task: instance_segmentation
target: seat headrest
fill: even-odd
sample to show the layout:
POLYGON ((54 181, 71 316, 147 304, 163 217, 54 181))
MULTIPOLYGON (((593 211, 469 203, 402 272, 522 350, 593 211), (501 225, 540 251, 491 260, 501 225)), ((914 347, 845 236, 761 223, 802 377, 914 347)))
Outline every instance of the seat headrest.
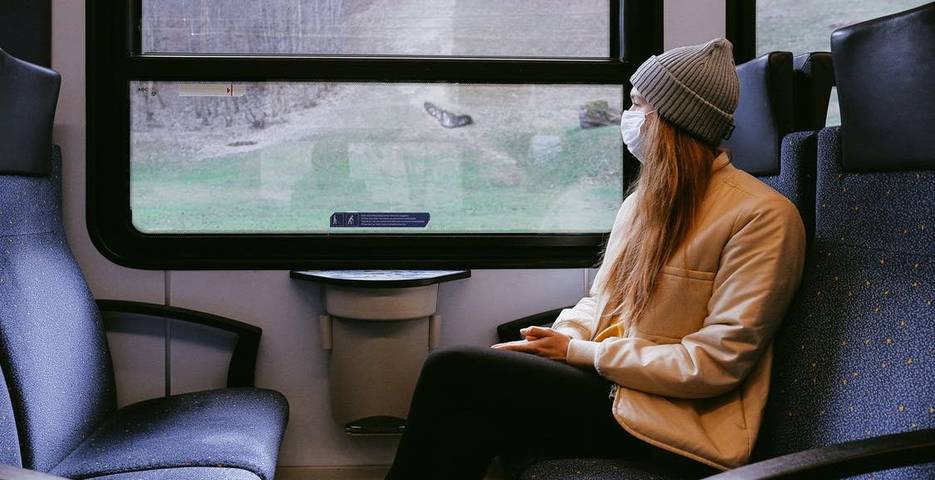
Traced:
POLYGON ((935 2, 914 9, 835 30, 831 37, 832 58, 842 118, 842 165, 845 171, 924 169, 935 168, 935 80, 935 2))
POLYGON ((775 175, 780 173, 780 147, 783 136, 792 131, 793 119, 793 83, 792 54, 788 52, 772 52, 737 66, 737 72, 740 82, 740 97, 738 106, 734 114, 735 128, 729 139, 722 143, 732 152, 731 164, 753 175, 775 175))
POLYGON ((827 116, 831 91, 834 84, 834 76, 831 52, 812 52, 797 55, 793 58, 794 80, 794 131, 816 131, 825 127, 827 116))
POLYGON ((47 176, 50 171, 50 154, 52 143, 52 130, 60 86, 61 78, 57 72, 16 58, 0 49, 0 143, 4 151, 0 155, 0 174, 39 176, 47 176))

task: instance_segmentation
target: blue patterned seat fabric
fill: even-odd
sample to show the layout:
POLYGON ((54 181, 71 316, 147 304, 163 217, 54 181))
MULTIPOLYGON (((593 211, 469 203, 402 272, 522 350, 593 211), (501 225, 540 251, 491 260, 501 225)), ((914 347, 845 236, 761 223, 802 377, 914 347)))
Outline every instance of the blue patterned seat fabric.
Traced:
POLYGON ((273 478, 280 435, 285 426, 287 405, 281 395, 269 390, 236 388, 190 393, 148 400, 122 408, 112 415, 87 439, 60 464, 53 469, 52 474, 73 478, 172 467, 183 467, 192 465, 234 467, 263 474, 263 478, 273 478))
POLYGON ((657 465, 650 465, 619 459, 603 459, 577 458, 575 459, 557 459, 540 461, 525 469, 519 479, 524 480, 540 480, 563 479, 588 480, 683 480, 687 477, 671 472, 664 471, 657 465))
MULTIPOLYGON (((816 230, 799 294, 777 334, 770 398, 756 453, 760 459, 812 448, 885 434, 935 427, 935 254, 935 170, 923 170, 874 173, 852 173, 841 170, 840 132, 838 127, 821 130, 818 141, 818 158, 816 230)), ((877 473, 874 478, 935 478, 935 468, 931 466, 877 473)))
POLYGON ((817 138, 816 132, 794 132, 783 137, 780 158, 780 173, 775 175, 761 175, 756 177, 791 200, 798 209, 803 221, 808 239, 813 235, 815 219, 815 181, 817 138))
POLYGON ((285 399, 274 391, 255 389, 220 390, 155 399, 117 410, 112 366, 98 309, 65 238, 61 214, 61 155, 55 147, 50 176, 0 175, 0 306, 0 366, 6 386, 0 394, 0 462, 80 478, 140 470, 173 468, 162 476, 130 478, 191 478, 177 467, 235 467, 246 471, 234 477, 272 479, 288 410, 285 399))
POLYGON ((20 455, 20 448, 16 428, 15 417, 9 395, 5 379, 0 367, 0 464, 18 466, 22 466, 20 455))
POLYGON ((113 375, 104 333, 94 301, 65 238, 61 214, 61 157, 56 147, 49 177, 0 175, 0 306, 0 361, 13 405, 24 467, 45 472, 50 470, 87 437, 116 405, 113 375))

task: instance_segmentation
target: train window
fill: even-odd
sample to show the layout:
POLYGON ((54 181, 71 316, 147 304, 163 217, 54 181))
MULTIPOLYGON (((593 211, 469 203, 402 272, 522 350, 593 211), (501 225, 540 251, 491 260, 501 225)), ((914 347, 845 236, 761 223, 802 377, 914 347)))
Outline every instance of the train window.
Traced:
MULTIPOLYGON (((837 28, 917 7, 931 0, 881 0, 858 2, 847 0, 827 0, 820 2, 804 2, 797 0, 756 0, 756 51, 758 55, 778 50, 791 51, 795 54, 816 51, 830 51, 830 35, 837 28)), ((831 126, 840 125, 840 114, 836 92, 833 88, 830 101, 826 125, 831 126)))
POLYGON ((616 127, 621 111, 628 107, 628 78, 644 58, 662 50, 662 1, 506 2, 483 0, 449 3, 406 1, 392 7, 368 0, 245 1, 139 0, 135 2, 89 2, 88 226, 97 247, 118 264, 146 268, 512 268, 593 266, 599 256, 633 170, 616 127))
POLYGON ((142 49, 144 53, 312 54, 532 56, 561 57, 609 57, 610 7, 608 0, 581 0, 574 2, 559 0, 520 1, 478 0, 451 2, 382 2, 370 0, 317 1, 313 0, 219 0, 207 1, 175 0, 143 0, 142 49))
POLYGON ((382 225, 399 225, 420 220, 401 216, 395 224, 389 212, 425 213, 428 223, 415 232, 591 232, 609 230, 622 198, 622 151, 619 130, 587 121, 612 123, 623 107, 620 86, 562 85, 448 85, 400 83, 303 83, 189 84, 174 82, 131 82, 131 207, 134 227, 146 233, 259 232, 373 233, 413 231, 409 226, 373 227, 367 214, 338 223, 335 211, 387 212, 379 218, 382 225), (590 108, 596 118, 579 116, 590 108))

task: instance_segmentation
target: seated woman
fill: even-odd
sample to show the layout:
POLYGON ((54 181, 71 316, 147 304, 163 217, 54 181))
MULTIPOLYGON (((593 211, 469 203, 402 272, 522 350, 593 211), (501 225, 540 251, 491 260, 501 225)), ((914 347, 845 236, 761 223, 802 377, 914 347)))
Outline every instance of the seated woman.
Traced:
POLYGON ((730 132, 740 90, 730 43, 722 38, 700 45, 677 48, 646 60, 631 77, 633 106, 622 115, 621 132, 628 149, 643 165, 619 210, 590 293, 573 308, 563 310, 551 328, 531 327, 523 330, 524 340, 485 347, 453 346, 432 352, 423 367, 413 398, 407 428, 386 479, 482 479, 495 455, 520 451, 547 455, 624 458, 652 462, 679 463, 715 472, 747 463, 756 439, 768 391, 773 335, 794 295, 802 275, 806 243, 804 225, 794 204, 767 185, 733 166, 719 141, 730 132))

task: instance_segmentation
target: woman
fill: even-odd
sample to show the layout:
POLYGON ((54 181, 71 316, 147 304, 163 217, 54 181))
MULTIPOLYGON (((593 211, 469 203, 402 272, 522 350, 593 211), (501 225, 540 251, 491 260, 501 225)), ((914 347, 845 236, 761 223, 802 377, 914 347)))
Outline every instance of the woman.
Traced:
POLYGON ((790 201, 754 177, 733 167, 719 143, 731 130, 740 89, 729 41, 716 39, 701 45, 677 48, 646 60, 631 77, 633 105, 621 119, 621 132, 629 150, 642 164, 640 174, 619 210, 590 293, 573 308, 563 310, 551 328, 528 327, 522 341, 479 347, 450 347, 432 352, 424 365, 412 401, 408 425, 387 478, 482 479, 494 455, 523 450, 543 455, 621 457, 716 471, 747 463, 758 431, 768 390, 772 337, 799 284, 804 263, 805 233, 799 214, 790 201))

